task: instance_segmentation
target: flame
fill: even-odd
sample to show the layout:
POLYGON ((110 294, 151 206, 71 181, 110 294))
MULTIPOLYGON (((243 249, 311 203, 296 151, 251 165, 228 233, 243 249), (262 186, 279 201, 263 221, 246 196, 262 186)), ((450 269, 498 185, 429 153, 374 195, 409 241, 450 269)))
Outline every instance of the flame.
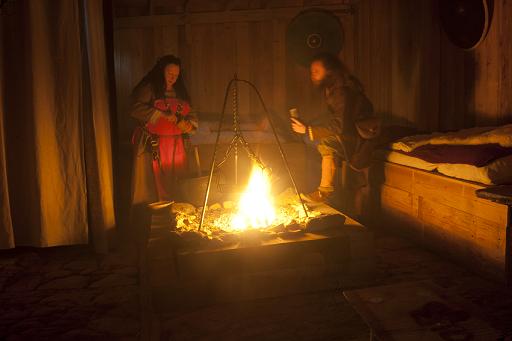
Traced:
POLYGON ((264 228, 273 224, 276 218, 276 212, 271 192, 270 178, 266 171, 254 164, 247 187, 241 195, 238 205, 238 212, 232 217, 231 224, 232 230, 241 231, 252 228, 264 228))

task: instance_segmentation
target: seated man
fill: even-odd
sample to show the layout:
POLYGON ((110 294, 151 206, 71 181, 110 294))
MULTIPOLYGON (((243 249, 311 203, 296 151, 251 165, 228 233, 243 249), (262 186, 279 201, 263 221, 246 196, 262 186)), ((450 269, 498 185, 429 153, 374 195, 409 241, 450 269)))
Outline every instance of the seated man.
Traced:
POLYGON ((334 191, 334 182, 336 170, 336 157, 351 161, 357 148, 360 151, 361 140, 355 123, 373 116, 373 106, 365 95, 361 83, 353 76, 336 56, 323 54, 314 58, 310 65, 311 80, 315 86, 321 87, 329 113, 328 119, 323 124, 313 125, 308 125, 297 118, 291 118, 293 131, 300 134, 305 134, 306 138, 314 142, 322 158, 321 167, 321 182, 317 190, 304 196, 306 200, 312 202, 325 202, 331 197, 334 191))

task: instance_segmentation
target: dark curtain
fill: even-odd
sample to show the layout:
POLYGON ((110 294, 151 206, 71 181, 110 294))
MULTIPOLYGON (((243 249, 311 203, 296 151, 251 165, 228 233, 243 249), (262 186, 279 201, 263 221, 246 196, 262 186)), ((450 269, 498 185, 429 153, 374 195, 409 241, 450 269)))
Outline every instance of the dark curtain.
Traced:
POLYGON ((109 237, 115 226, 113 191, 108 79, 103 28, 103 2, 99 0, 17 0, 10 12, 1 17, 0 98, 0 180, 1 188, 0 249, 18 246, 51 246, 92 243, 98 251, 107 251, 109 237))

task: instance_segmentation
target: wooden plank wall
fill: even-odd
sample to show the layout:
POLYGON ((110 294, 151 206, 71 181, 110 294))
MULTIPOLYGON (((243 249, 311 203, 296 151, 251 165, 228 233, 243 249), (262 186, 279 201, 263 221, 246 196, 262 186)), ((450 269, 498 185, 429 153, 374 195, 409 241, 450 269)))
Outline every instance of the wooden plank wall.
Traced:
POLYGON ((450 130, 476 126, 512 123, 512 41, 509 36, 512 31, 512 2, 504 0, 494 0, 494 13, 487 39, 473 51, 464 51, 451 44, 440 27, 438 1, 424 0, 413 1, 403 0, 360 0, 358 8, 357 25, 358 57, 356 72, 367 87, 367 91, 377 110, 392 122, 407 123, 427 131, 450 130))
POLYGON ((427 130, 435 130, 438 126, 439 99, 438 95, 439 77, 439 42, 439 27, 433 23, 436 13, 435 1, 427 0, 412 1, 400 0, 361 0, 358 12, 358 27, 359 60, 357 64, 356 73, 360 76, 363 83, 367 85, 367 92, 374 104, 376 111, 390 122, 415 126, 427 130))
POLYGON ((121 144, 128 144, 130 135, 133 128, 133 122, 127 118, 129 106, 129 96, 133 88, 150 69, 156 61, 157 56, 161 56, 167 54, 179 54, 178 43, 178 33, 175 19, 167 17, 164 21, 160 18, 151 20, 145 18, 142 20, 128 21, 116 26, 114 32, 114 56, 116 87, 116 93, 118 116, 118 131, 121 144), (175 37, 173 40, 168 37, 175 37))
POLYGON ((494 0, 494 12, 487 38, 476 49, 469 51, 463 51, 453 46, 448 40, 445 34, 441 31, 440 43, 441 79, 439 93, 441 98, 440 105, 440 127, 445 130, 466 127, 503 124, 512 122, 512 99, 510 95, 512 91, 512 41, 509 36, 512 31, 512 20, 510 16, 512 9, 512 2, 504 0, 494 0))
MULTIPOLYGON (((364 0, 354 1, 344 0, 355 5, 356 15, 342 17, 347 40, 342 57, 361 79, 377 111, 391 122, 412 125, 427 131, 450 130, 481 125, 512 123, 512 40, 508 37, 512 29, 512 20, 508 14, 512 12, 512 1, 494 0, 494 13, 487 38, 479 47, 471 51, 460 50, 451 44, 440 27, 438 0, 364 0)), ((283 55, 283 43, 286 21, 261 21, 255 22, 191 24, 178 27, 179 45, 175 50, 191 63, 189 76, 192 86, 192 93, 203 110, 218 111, 223 85, 236 68, 240 76, 252 77, 272 104, 279 110, 285 110, 287 105, 296 105, 307 110, 317 103, 311 90, 302 85, 307 83, 307 70, 289 63, 289 56, 283 55), (213 36, 217 39, 211 45, 213 51, 205 50, 203 44, 210 43, 213 36), (204 56, 213 64, 212 68, 205 67, 204 56), (196 87, 197 82, 205 84, 196 87)), ((147 70, 155 57, 163 52, 155 29, 148 28, 144 30, 127 28, 122 32, 116 31, 116 41, 121 42, 118 49, 119 59, 127 59, 127 48, 144 60, 137 66, 125 65, 123 70, 130 70, 119 83, 122 88, 133 85, 133 79, 141 76, 139 69, 147 70)), ((300 1, 296 0, 208 1, 192 0, 187 3, 187 12, 218 11, 263 8, 271 12, 284 6, 311 5, 332 6, 333 0, 300 1)), ((117 15, 141 15, 148 11, 146 1, 130 0, 117 0, 117 15)), ((184 1, 152 0, 153 11, 158 14, 183 11, 184 1)), ((127 93, 123 88, 118 92, 119 108, 123 111, 122 97, 127 93)), ((254 106, 254 98, 251 98, 249 106, 254 106)))

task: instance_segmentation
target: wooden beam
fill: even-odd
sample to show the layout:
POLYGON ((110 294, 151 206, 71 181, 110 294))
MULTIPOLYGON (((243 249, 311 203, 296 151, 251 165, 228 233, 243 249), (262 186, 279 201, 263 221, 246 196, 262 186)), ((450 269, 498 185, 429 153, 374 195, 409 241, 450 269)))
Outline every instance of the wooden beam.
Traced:
POLYGON ((506 238, 505 253, 506 280, 506 284, 510 287, 512 287, 512 206, 508 206, 507 225, 505 237, 506 238))
MULTIPOLYGON (((253 10, 237 10, 217 12, 191 13, 180 17, 180 24, 205 24, 212 23, 245 22, 265 21, 289 19, 295 16, 302 11, 312 7, 287 7, 285 8, 277 8, 270 10, 261 9, 253 10)), ((330 10, 334 13, 340 15, 353 13, 353 9, 351 5, 338 5, 334 6, 322 6, 322 8, 330 10)))
POLYGON ((154 13, 154 1, 152 0, 147 0, 147 12, 149 15, 153 15, 154 13))
POLYGON ((234 5, 235 1, 233 0, 223 0, 221 6, 219 7, 223 10, 221 11, 228 11, 232 9, 234 5))
MULTIPOLYGON (((165 15, 158 15, 116 18, 115 25, 115 29, 124 28, 166 26, 171 22, 176 21, 178 25, 195 24, 230 23, 243 22, 253 22, 262 21, 283 20, 290 19, 302 11, 311 7, 287 7, 285 8, 278 8, 270 10, 266 9, 248 10, 238 10, 215 12, 202 12, 181 14, 165 15)), ((329 10, 338 15, 350 15, 354 13, 352 5, 341 4, 343 5, 330 5, 322 6, 322 8, 329 10)))
POLYGON ((152 28, 161 26, 178 25, 178 15, 154 15, 152 16, 124 17, 114 19, 114 29, 139 28, 152 28))

